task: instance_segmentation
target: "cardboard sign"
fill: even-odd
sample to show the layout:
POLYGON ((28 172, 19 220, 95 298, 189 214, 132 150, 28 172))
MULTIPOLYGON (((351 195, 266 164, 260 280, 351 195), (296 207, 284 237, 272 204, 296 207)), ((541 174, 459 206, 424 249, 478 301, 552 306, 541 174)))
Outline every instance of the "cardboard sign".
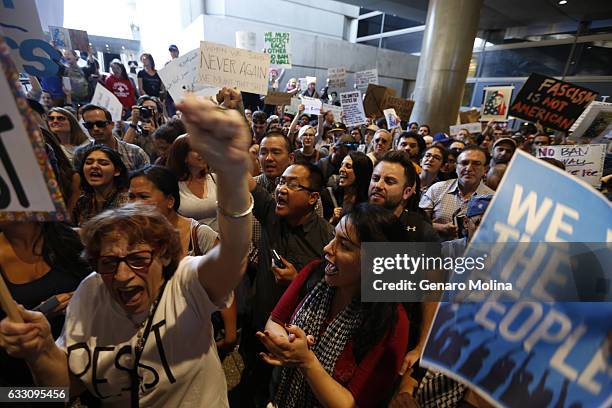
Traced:
POLYGON ((69 29, 69 34, 72 47, 73 50, 85 51, 89 51, 89 40, 87 31, 73 29, 69 29))
POLYGON ((19 71, 24 71, 31 75, 40 77, 53 76, 57 74, 59 67, 57 63, 53 62, 54 58, 57 62, 61 56, 58 50, 48 43, 41 27, 35 0, 12 0, 0 2, 0 21, 1 33, 11 50, 11 56, 19 71))
POLYGON ((367 85, 367 91, 363 103, 366 115, 377 117, 375 118, 383 117, 383 111, 385 108, 385 101, 389 100, 389 98, 395 96, 395 90, 393 89, 378 85, 372 84, 367 85))
POLYGON ((474 123, 469 123, 458 125, 454 125, 450 126, 450 130, 449 134, 452 136, 458 134, 461 129, 465 129, 471 134, 481 133, 482 131, 482 125, 479 121, 474 123))
POLYGON ((344 122, 348 127, 361 125, 367 122, 360 90, 342 93, 340 95, 341 104, 344 115, 344 122))
POLYGON ((481 112, 474 108, 470 110, 465 112, 461 112, 459 113, 460 123, 463 124, 474 123, 479 121, 480 119, 480 113, 481 112))
POLYGON ((606 145, 602 144, 586 144, 582 145, 558 145, 537 147, 535 151, 536 157, 540 158, 547 157, 557 159, 565 164, 566 172, 583 180, 596 188, 600 188, 605 156, 606 145))
POLYGON ((302 105, 302 100, 298 97, 292 97, 289 105, 285 105, 284 112, 284 113, 289 114, 295 115, 299 112, 298 108, 301 103, 302 105))
POLYGON ((482 107, 482 112, 481 121, 488 121, 493 120, 499 122, 507 121, 508 111, 508 107, 510 104, 512 92, 514 88, 513 86, 507 86, 503 87, 488 87, 484 88, 485 95, 484 96, 484 101, 482 107))
POLYGON ((346 87, 346 71, 344 67, 338 67, 336 68, 329 68, 328 71, 329 87, 333 89, 340 89, 346 87))
POLYGON ((512 103, 509 114, 513 116, 534 122, 539 121, 543 126, 562 131, 568 131, 590 102, 598 96, 597 92, 566 82, 542 75, 533 73, 525 83, 512 103))
MULTIPOLYGON (((564 284, 576 287, 566 275, 544 282, 540 280, 548 268, 553 271, 558 270, 558 261, 564 254, 555 253, 551 242, 577 243, 609 242, 612 235, 612 205, 604 196, 580 180, 521 151, 517 150, 493 199, 463 259, 470 259, 475 245, 497 242, 503 249, 529 240, 541 255, 529 253, 511 258, 506 279, 523 292, 522 297, 492 293, 482 302, 441 303, 428 338, 421 364, 469 385, 494 406, 518 408, 589 407, 605 407, 610 405, 612 382, 609 358, 612 302, 589 302, 521 301, 526 292, 546 291, 564 284), (533 262, 541 265, 534 269, 533 262)), ((609 276, 610 270, 604 264, 599 267, 609 276)), ((585 281, 596 280, 587 276, 585 281)))
POLYGON ((66 221, 67 217, 62 195, 47 156, 43 137, 38 126, 31 117, 31 111, 26 100, 17 88, 14 79, 18 76, 16 68, 9 55, 9 46, 0 38, 0 62, 2 69, 0 76, 0 95, 4 95, 0 102, 0 220, 9 220, 66 221))
POLYGON ((248 50, 252 51, 256 51, 256 32, 237 31, 235 34, 236 48, 248 50))
POLYGON ((270 65, 281 68, 286 68, 288 69, 292 67, 291 62, 290 37, 290 33, 286 32, 265 32, 264 35, 265 52, 270 55, 270 65))
POLYGON ((341 122, 343 114, 342 107, 340 106, 333 105, 324 103, 322 106, 323 112, 327 112, 331 111, 333 113, 334 117, 334 122, 341 122))
POLYGON ((405 121, 409 121, 412 110, 414 106, 414 101, 396 97, 387 94, 383 102, 382 107, 385 109, 390 108, 394 109, 401 120, 405 121))
POLYGON ((401 121, 395 110, 396 109, 390 108, 389 109, 385 109, 383 112, 387 123, 387 129, 391 130, 397 127, 401 127, 401 121))
POLYGON ((316 98, 306 97, 305 96, 301 98, 302 100, 302 105, 303 103, 305 108, 303 113, 307 114, 312 115, 319 115, 321 112, 322 105, 322 101, 320 99, 316 98))
POLYGON ((115 95, 100 83, 97 83, 94 94, 91 100, 91 103, 105 108, 110 112, 112 117, 113 121, 120 121, 122 117, 122 111, 123 107, 121 103, 115 95))
POLYGON ((272 105, 290 105, 292 96, 290 93, 273 91, 269 91, 264 100, 265 104, 272 105))
POLYGON ((360 71, 355 73, 355 80, 354 82, 357 89, 363 92, 367 90, 369 84, 373 84, 378 85, 378 73, 377 69, 369 69, 371 70, 360 71))
POLYGON ((268 75, 270 55, 249 51, 209 42, 200 42, 200 64, 197 83, 214 86, 238 88, 240 91, 266 95, 268 91, 268 75))
POLYGON ((191 92, 201 96, 212 96, 216 95, 220 88, 213 86, 199 84, 197 81, 198 72, 200 61, 200 49, 195 49, 177 58, 172 60, 157 72, 174 101, 178 101, 182 100, 187 92, 191 92))

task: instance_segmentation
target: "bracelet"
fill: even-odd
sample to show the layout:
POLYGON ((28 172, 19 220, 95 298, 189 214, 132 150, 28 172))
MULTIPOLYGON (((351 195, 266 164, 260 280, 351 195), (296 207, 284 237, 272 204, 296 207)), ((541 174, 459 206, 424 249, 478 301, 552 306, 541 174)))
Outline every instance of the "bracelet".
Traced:
POLYGON ((242 218, 250 214, 252 211, 254 207, 254 201, 253 197, 250 193, 249 195, 250 199, 250 204, 248 208, 244 211, 239 213, 229 213, 226 211, 220 206, 219 205, 218 200, 216 203, 219 213, 225 216, 236 219, 242 218))

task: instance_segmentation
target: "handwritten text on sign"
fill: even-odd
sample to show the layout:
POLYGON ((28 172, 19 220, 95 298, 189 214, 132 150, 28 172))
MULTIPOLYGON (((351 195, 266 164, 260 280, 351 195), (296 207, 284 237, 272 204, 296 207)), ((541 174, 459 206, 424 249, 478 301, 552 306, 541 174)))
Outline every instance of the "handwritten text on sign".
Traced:
POLYGON ((266 95, 268 90, 268 73, 270 62, 270 56, 266 54, 243 50, 219 44, 207 42, 200 42, 200 68, 198 74, 198 83, 222 87, 236 87, 242 91, 266 95))
POLYGON ((207 96, 216 94, 219 88, 214 86, 202 85, 197 83, 197 76, 199 67, 200 49, 195 49, 171 61, 163 68, 158 72, 166 88, 174 100, 178 101, 182 100, 186 92, 192 92, 198 95, 207 96))
POLYGON ((543 75, 532 73, 521 89, 512 103, 509 114, 516 117, 535 122, 539 121, 543 126, 562 131, 568 131, 589 103, 595 99, 597 93, 588 89, 543 75))
POLYGON ((594 144, 592 145, 563 145, 539 147, 536 151, 536 157, 542 158, 547 157, 556 159, 564 163, 567 172, 582 179, 596 188, 600 188, 603 169, 606 144, 594 144))
POLYGON ((270 54, 270 63, 271 65, 283 68, 291 68, 290 41, 290 33, 284 32, 265 32, 264 37, 266 53, 270 54))
POLYGON ((341 104, 344 115, 344 123, 348 126, 355 126, 363 124, 367 122, 362 101, 361 92, 359 91, 352 92, 340 93, 341 104))

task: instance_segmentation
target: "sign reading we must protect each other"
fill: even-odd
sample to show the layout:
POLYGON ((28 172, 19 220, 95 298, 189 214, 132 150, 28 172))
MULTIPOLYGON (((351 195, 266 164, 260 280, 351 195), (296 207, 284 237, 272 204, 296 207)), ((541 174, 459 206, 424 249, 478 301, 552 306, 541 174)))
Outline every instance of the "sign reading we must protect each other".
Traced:
POLYGON ((276 67, 289 69, 292 67, 291 62, 290 39, 290 33, 284 32, 264 32, 264 38, 266 53, 270 55, 270 64, 276 67))
POLYGON ((509 115, 535 122, 540 122, 543 126, 562 131, 568 131, 590 102, 594 100, 598 94, 595 91, 553 78, 538 74, 532 73, 519 92, 511 105, 509 115))
POLYGON ((225 45, 208 42, 200 42, 200 67, 198 73, 198 83, 222 87, 235 87, 242 91, 265 95, 268 91, 268 72, 270 64, 270 56, 267 54, 234 48, 225 45))

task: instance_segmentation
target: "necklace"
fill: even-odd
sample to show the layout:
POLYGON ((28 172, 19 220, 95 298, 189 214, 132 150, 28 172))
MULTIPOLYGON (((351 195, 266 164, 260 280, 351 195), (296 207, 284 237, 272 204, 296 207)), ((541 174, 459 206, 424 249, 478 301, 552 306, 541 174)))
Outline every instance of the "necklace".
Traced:
POLYGON ((145 326, 150 326, 164 290, 166 283, 165 280, 160 289, 160 292, 152 304, 148 313, 147 318, 138 324, 133 322, 135 326, 138 330, 137 335, 137 339, 135 347, 135 350, 138 356, 142 353, 147 339, 149 330, 145 330, 145 326))

